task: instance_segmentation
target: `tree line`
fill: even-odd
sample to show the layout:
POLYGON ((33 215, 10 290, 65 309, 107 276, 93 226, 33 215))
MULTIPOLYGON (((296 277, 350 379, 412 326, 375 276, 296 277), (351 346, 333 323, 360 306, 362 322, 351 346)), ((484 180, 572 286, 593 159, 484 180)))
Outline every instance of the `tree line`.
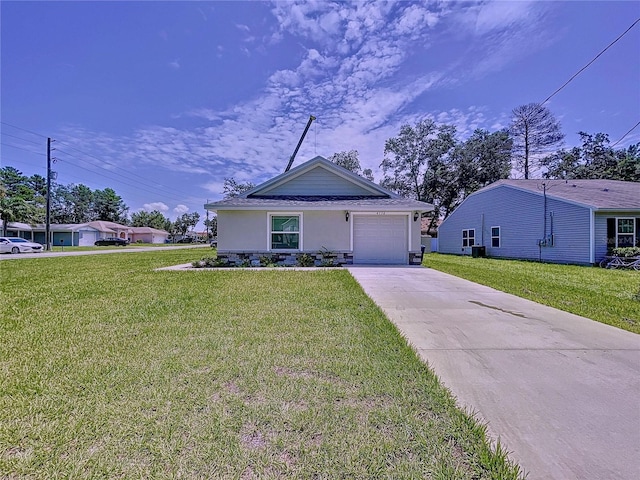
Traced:
MULTIPOLYGON (((439 219, 445 219, 470 194, 496 181, 511 177, 528 179, 533 178, 558 179, 608 179, 640 182, 640 144, 617 149, 610 145, 608 135, 603 133, 591 134, 580 132, 581 145, 568 150, 561 147, 564 138, 560 124, 548 108, 536 103, 516 107, 512 112, 511 124, 506 128, 492 132, 482 129, 476 129, 468 139, 460 140, 455 125, 439 124, 429 118, 412 125, 403 125, 398 135, 385 141, 383 160, 380 165, 383 174, 380 185, 400 195, 433 204, 435 209, 430 217, 429 229, 433 229, 439 219)), ((357 150, 332 154, 329 160, 372 181, 371 171, 361 170, 357 150)))
MULTIPOLYGON (((196 226, 200 217, 199 213, 184 213, 173 222, 158 210, 135 212, 128 216, 129 208, 120 195, 110 188, 93 190, 84 184, 62 184, 53 182, 50 200, 51 205, 50 220, 51 224, 79 224, 102 220, 138 227, 149 227, 167 231, 173 234, 185 235, 196 226)), ((19 222, 31 224, 45 223, 47 184, 46 179, 40 175, 27 176, 12 166, 0 168, 0 218, 3 222, 3 235, 6 235, 9 222, 19 222)))
MULTIPOLYGON (((398 134, 385 142, 380 185, 401 195, 434 204, 430 228, 434 227, 438 219, 446 218, 471 193, 498 180, 507 178, 592 179, 610 179, 640 182, 640 143, 624 148, 613 148, 606 133, 591 134, 580 131, 581 145, 568 149, 562 148, 564 137, 560 123, 548 108, 536 102, 513 108, 510 126, 496 131, 478 129, 467 139, 460 139, 456 127, 450 124, 439 124, 430 119, 421 120, 414 125, 403 125, 398 134)), ((95 220, 105 220, 137 226, 148 226, 184 235, 199 222, 199 213, 184 214, 173 223, 159 211, 133 213, 128 220, 128 208, 122 199, 113 189, 93 190, 84 185, 69 185, 55 184, 52 189, 51 223, 83 223, 95 220)), ((9 220, 28 223, 43 223, 45 210, 46 181, 40 174, 27 177, 13 167, 0 168, 0 217, 6 225, 9 220)), ((329 160, 373 182, 372 169, 361 169, 357 150, 335 152, 329 160)), ((224 178, 224 198, 234 197, 254 187, 252 182, 241 183, 232 178, 224 178)), ((217 220, 216 216, 204 222, 211 235, 217 235, 217 220)))

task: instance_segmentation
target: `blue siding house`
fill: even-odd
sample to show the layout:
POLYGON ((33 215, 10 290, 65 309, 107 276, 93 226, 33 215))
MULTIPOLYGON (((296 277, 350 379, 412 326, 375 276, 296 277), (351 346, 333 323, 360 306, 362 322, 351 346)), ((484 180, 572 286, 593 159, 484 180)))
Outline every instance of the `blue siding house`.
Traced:
POLYGON ((438 228, 438 252, 442 253, 467 255, 472 254, 472 246, 485 246, 487 256, 494 257, 537 260, 557 263, 594 264, 600 261, 612 247, 640 246, 640 183, 606 180, 513 180, 509 179, 496 182, 470 195, 438 228))

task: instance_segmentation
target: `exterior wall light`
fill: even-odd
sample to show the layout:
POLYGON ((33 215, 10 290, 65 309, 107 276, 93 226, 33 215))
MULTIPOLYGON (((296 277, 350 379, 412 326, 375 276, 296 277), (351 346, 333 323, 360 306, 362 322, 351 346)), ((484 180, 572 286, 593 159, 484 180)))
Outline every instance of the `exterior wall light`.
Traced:
POLYGON ((414 222, 417 221, 420 216, 420 214, 417 210, 416 212, 414 212, 413 218, 414 222))
POLYGON ((345 214, 345 221, 349 222, 347 221, 349 221, 349 217, 350 217, 349 211, 346 211, 345 214))

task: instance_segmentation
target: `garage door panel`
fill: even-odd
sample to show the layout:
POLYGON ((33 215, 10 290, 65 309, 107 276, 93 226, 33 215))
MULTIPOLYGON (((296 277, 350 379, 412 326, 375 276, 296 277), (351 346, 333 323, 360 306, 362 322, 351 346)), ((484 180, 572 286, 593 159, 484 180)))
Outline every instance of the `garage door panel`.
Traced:
POLYGON ((355 215, 354 220, 354 263, 391 264, 406 264, 408 260, 407 225, 407 217, 403 215, 361 216, 355 215))

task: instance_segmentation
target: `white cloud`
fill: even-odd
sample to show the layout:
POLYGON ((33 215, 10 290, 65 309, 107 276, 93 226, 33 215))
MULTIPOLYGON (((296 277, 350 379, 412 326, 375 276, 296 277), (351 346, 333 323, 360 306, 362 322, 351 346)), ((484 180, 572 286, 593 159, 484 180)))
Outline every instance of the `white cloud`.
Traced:
POLYGON ((173 69, 180 69, 180 64, 178 60, 174 60, 168 64, 169 67, 173 69))
POLYGON ((169 207, 163 202, 154 202, 150 203, 145 203, 143 206, 143 210, 150 212, 156 210, 160 211, 161 212, 165 212, 169 210, 169 207))
POLYGON ((183 214, 189 211, 189 207, 183 204, 178 204, 173 210, 174 213, 179 214, 177 215, 183 214))
MULTIPOLYGON (((504 124, 506 120, 493 118, 482 108, 452 109, 441 111, 415 111, 415 102, 440 87, 466 81, 500 68, 517 54, 522 55, 522 45, 529 45, 543 8, 530 3, 514 6, 489 5, 358 2, 333 4, 322 1, 275 2, 271 10, 278 24, 273 42, 292 35, 303 48, 295 63, 288 62, 270 75, 263 89, 250 99, 222 109, 205 106, 193 109, 183 116, 200 119, 198 127, 147 126, 119 139, 90 132, 75 131, 79 142, 96 143, 117 164, 153 166, 182 174, 198 175, 195 185, 214 195, 221 195, 223 178, 233 176, 236 180, 259 182, 283 171, 311 113, 317 117, 296 159, 296 163, 317 155, 329 156, 336 151, 358 149, 363 167, 377 171, 383 156, 385 140, 397 134, 401 125, 427 117, 456 125, 462 137, 476 128, 504 124), (467 48, 461 58, 430 69, 423 68, 434 35, 445 28, 453 28, 467 48), (474 41, 474 36, 485 36, 484 42, 474 41)), ((238 45, 247 57, 252 54, 246 46, 238 45)), ((249 26, 237 24, 239 31, 248 32, 249 26)), ((215 49, 219 56, 225 49, 219 45, 215 49)))

